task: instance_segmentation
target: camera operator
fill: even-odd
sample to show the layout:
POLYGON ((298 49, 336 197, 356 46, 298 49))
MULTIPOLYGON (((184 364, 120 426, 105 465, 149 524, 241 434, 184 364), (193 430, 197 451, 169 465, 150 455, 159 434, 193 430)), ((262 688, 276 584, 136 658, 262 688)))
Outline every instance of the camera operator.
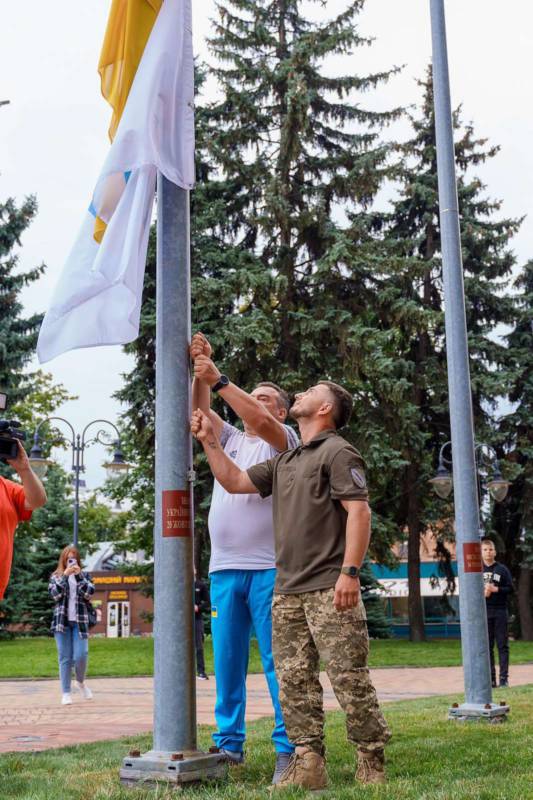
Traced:
POLYGON ((22 443, 18 441, 18 453, 16 458, 5 460, 16 471, 20 478, 22 485, 7 479, 0 475, 0 602, 3 598, 10 576, 15 531, 19 522, 31 519, 32 511, 44 505, 47 499, 43 485, 32 469, 22 443))

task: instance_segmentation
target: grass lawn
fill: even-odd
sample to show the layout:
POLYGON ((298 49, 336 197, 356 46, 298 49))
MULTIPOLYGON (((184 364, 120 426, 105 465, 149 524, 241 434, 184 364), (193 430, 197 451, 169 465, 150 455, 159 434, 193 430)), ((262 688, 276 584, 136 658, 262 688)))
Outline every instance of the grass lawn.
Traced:
MULTIPOLYGON (((388 748, 388 785, 380 787, 361 787, 353 781, 354 763, 353 748, 346 743, 342 713, 329 713, 327 721, 328 768, 331 786, 319 796, 333 800, 374 798, 382 800, 533 800, 533 685, 496 693, 496 700, 504 696, 511 706, 510 719, 503 724, 449 722, 446 718, 447 707, 454 698, 442 698, 387 704, 384 709, 394 736, 388 748)), ((38 753, 0 755, 0 797, 4 800, 151 800, 174 800, 176 794, 163 787, 154 790, 122 788, 118 782, 118 771, 121 760, 134 745, 144 752, 151 747, 151 736, 141 736, 38 753)), ((265 800, 270 797, 268 786, 272 775, 273 755, 270 739, 272 721, 265 718, 248 726, 247 765, 230 770, 228 782, 186 789, 184 796, 194 800, 265 800)), ((289 790, 279 794, 285 799, 311 796, 300 790, 289 790)), ((209 729, 203 726, 200 731, 200 747, 210 745, 209 729)))
MULTIPOLYGON (((132 638, 126 639, 93 638, 90 642, 89 675, 113 677, 151 675, 153 670, 153 640, 149 638, 132 638)), ((371 642, 370 667, 419 666, 453 666, 461 664, 460 642, 456 640, 440 640, 417 644, 401 640, 375 640, 371 642)), ((55 642, 52 638, 29 638, 0 641, 0 678, 32 678, 57 677, 57 658, 55 642)), ((512 642, 510 648, 512 664, 533 662, 533 642, 512 642)), ((252 641, 249 671, 253 673, 262 671, 261 663, 256 642, 252 641)), ((207 639, 205 648, 206 668, 209 673, 213 673, 213 658, 211 641, 207 639)))

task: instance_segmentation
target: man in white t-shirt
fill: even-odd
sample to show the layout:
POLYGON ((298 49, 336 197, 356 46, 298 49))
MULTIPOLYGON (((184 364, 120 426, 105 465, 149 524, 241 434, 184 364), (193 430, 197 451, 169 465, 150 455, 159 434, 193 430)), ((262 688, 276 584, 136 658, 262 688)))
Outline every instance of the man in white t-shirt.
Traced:
MULTIPOLYGON (((275 723, 272 738, 276 751, 275 784, 285 768, 294 749, 287 737, 278 698, 278 687, 272 654, 271 607, 275 576, 274 536, 271 498, 264 500, 256 494, 230 494, 215 480, 208 522, 211 544, 210 577, 211 615, 217 695, 215 713, 218 730, 213 739, 233 764, 244 762, 246 686, 250 638, 253 630, 257 638, 260 654, 274 709, 275 723)), ((218 369, 211 359, 212 349, 205 336, 196 333, 191 344, 191 356, 194 361, 193 408, 199 408, 210 416, 215 432, 224 450, 241 469, 246 469, 298 445, 297 434, 285 423, 289 407, 289 396, 275 384, 262 381, 250 395, 233 384, 218 369), (210 392, 215 390, 243 421, 244 432, 223 421, 210 407, 210 392)))

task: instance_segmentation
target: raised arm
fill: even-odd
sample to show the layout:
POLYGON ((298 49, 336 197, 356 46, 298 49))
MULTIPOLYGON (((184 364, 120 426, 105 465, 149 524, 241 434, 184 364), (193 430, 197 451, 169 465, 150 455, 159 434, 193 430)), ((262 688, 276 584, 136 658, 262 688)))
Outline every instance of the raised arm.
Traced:
MULTIPOLYGON (((281 422, 275 419, 272 415, 257 399, 234 384, 230 382, 219 390, 219 394, 242 420, 262 439, 279 451, 287 450, 288 445, 286 428, 281 422)), ((212 359, 205 355, 200 355, 195 360, 194 370, 196 378, 209 387, 214 386, 220 379, 221 374, 212 359)), ((205 412, 204 408, 200 404, 198 407, 205 412)))
MULTIPOLYGON (((200 408, 211 420, 215 435, 219 440, 221 435, 223 426, 223 421, 217 413, 211 409, 211 390, 210 385, 196 375, 196 367, 192 387, 192 409, 200 408)), ((196 365, 196 359, 202 356, 211 356, 212 352, 211 346, 206 338, 203 334, 199 333, 194 335, 191 342, 190 351, 191 358, 196 365)))
POLYGON ((234 462, 225 454, 215 433, 210 419, 202 410, 198 409, 193 412, 191 420, 191 430, 194 437, 201 442, 205 452, 212 472, 214 476, 224 489, 230 493, 241 494, 258 493, 257 489, 245 471, 240 470, 234 462))
POLYGON ((16 459, 7 459, 7 463, 17 472, 20 478, 24 489, 25 501, 25 507, 28 511, 37 509, 45 505, 47 497, 43 484, 31 468, 26 452, 20 441, 17 441, 18 447, 18 454, 16 459))

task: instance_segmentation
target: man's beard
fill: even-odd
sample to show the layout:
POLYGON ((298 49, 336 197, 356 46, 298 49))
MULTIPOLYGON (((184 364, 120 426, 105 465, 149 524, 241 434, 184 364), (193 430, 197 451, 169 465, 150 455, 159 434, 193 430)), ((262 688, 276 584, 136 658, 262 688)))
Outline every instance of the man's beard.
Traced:
POLYGON ((297 422, 298 419, 307 417, 310 414, 304 409, 295 409, 295 404, 290 408, 288 416, 297 422))

